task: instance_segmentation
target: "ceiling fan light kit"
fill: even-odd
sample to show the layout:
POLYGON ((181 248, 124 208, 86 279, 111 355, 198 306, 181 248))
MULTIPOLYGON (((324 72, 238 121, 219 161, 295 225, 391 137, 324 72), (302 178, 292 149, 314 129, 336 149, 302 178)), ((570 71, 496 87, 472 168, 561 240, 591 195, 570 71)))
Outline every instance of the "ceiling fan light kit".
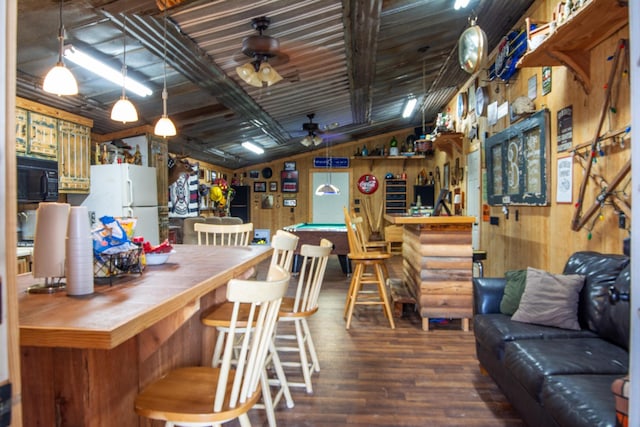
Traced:
POLYGON ((308 123, 303 123, 303 130, 307 131, 308 135, 303 138, 300 142, 303 146, 308 147, 312 145, 316 146, 320 145, 324 140, 316 134, 319 128, 317 123, 312 122, 315 116, 314 112, 306 116, 310 119, 308 123))
POLYGON ((77 81, 71 72, 65 65, 63 59, 65 32, 62 18, 63 0, 60 1, 59 18, 59 23, 60 23, 58 36, 59 44, 58 60, 56 64, 46 75, 43 84, 43 90, 47 92, 55 94, 59 96, 66 95, 74 95, 78 93, 77 81))
POLYGON ((252 27, 257 30, 259 34, 246 37, 243 41, 242 46, 242 53, 253 60, 241 66, 236 67, 236 72, 241 79, 252 86, 258 87, 262 87, 264 82, 270 86, 282 80, 281 76, 268 61, 278 56, 286 60, 286 56, 279 53, 279 41, 272 37, 263 34, 263 31, 267 29, 270 23, 270 19, 266 17, 261 17, 252 19, 252 27))

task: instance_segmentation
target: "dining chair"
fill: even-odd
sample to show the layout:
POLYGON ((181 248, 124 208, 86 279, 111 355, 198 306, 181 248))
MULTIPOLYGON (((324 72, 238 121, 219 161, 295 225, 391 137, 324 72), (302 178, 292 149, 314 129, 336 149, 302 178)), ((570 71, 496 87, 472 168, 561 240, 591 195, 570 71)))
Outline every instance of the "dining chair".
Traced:
POLYGON ((381 305, 392 329, 396 329, 386 289, 386 268, 385 261, 391 257, 390 253, 378 251, 368 251, 363 244, 363 238, 357 235, 357 230, 352 221, 349 213, 345 206, 344 212, 349 248, 348 258, 355 264, 345 305, 344 314, 347 330, 350 327, 354 309, 356 305, 381 305), (363 289, 363 285, 374 285, 378 288, 374 291, 363 289))
MULTIPOLYGON (((265 408, 270 427, 275 427, 275 408, 283 396, 288 408, 292 408, 294 404, 279 357, 272 341, 269 347, 269 355, 267 359, 267 365, 271 364, 276 372, 276 379, 272 380, 265 379, 263 386, 263 403, 256 406, 265 408), (278 385, 279 389, 275 396, 271 395, 269 385, 278 385)), ((229 344, 226 334, 228 334, 233 306, 230 301, 226 301, 206 311, 201 317, 202 323, 207 326, 215 327, 217 336, 212 358, 211 366, 216 367, 220 365, 223 352, 229 344)), ((271 244, 273 251, 267 275, 271 274, 271 269, 283 269, 290 272, 294 254, 299 240, 298 236, 283 230, 278 230, 272 239, 271 244)), ((246 325, 247 319, 244 312, 240 312, 239 329, 246 325)))
POLYGON ((261 393, 258 383, 263 383, 266 375, 265 363, 273 337, 281 302, 289 283, 291 273, 278 266, 274 266, 265 281, 232 279, 228 282, 226 296, 233 306, 225 350, 219 367, 204 366, 176 368, 146 387, 136 396, 134 407, 136 414, 146 418, 165 421, 167 427, 176 425, 190 427, 219 424, 238 418, 243 427, 251 426, 247 413, 257 402, 261 393), (239 334, 241 335, 241 345, 238 353, 234 355, 234 346, 239 334), (247 322, 241 322, 241 312, 248 313, 247 322))
POLYGON ((233 224, 222 224, 194 223, 194 229, 197 233, 198 241, 198 245, 231 246, 248 246, 253 238, 253 223, 233 224))
POLYGON ((308 394, 313 392, 311 377, 314 371, 319 372, 320 366, 314 343, 307 320, 318 311, 318 299, 323 282, 328 259, 333 247, 333 243, 326 239, 322 239, 319 246, 305 244, 300 248, 301 265, 294 297, 285 297, 280 308, 278 330, 287 323, 292 323, 294 327, 294 334, 286 334, 276 333, 276 351, 281 352, 294 352, 298 354, 299 360, 292 360, 282 361, 282 365, 286 367, 300 367, 304 382, 294 382, 287 378, 288 386, 305 387, 308 394), (295 345, 291 344, 285 345, 295 340, 295 345))

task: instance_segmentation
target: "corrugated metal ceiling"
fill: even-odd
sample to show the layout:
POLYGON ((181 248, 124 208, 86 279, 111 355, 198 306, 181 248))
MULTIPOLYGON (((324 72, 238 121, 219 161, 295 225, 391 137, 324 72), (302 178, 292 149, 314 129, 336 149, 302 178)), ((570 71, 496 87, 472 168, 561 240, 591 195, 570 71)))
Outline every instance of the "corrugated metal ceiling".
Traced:
MULTIPOLYGON (((307 133, 301 129, 309 113, 314 113, 324 138, 335 144, 398 129, 421 126, 422 114, 419 110, 409 119, 401 119, 401 112, 407 97, 412 93, 425 108, 425 119, 429 123, 469 76, 457 64, 457 40, 468 24, 468 16, 477 13, 479 25, 486 31, 491 51, 534 0, 472 0, 468 10, 454 11, 453 0, 347 0, 169 1, 167 33, 167 75, 169 115, 177 124, 179 135, 170 140, 170 150, 205 161, 239 167, 288 156, 307 149, 298 142, 307 133), (251 19, 260 16, 270 17, 271 25, 264 33, 280 40, 280 51, 288 56, 287 63, 272 62, 284 80, 270 87, 256 88, 241 82, 234 69, 251 60, 240 53, 243 38, 257 33, 251 26, 251 19), (261 158, 246 151, 239 145, 247 139, 264 146, 266 153, 261 158)), ((141 119, 135 126, 154 123, 160 117, 163 68, 163 13, 155 0, 69 0, 64 3, 64 21, 67 32, 67 43, 80 47, 120 69, 122 60, 122 17, 127 19, 127 63, 129 75, 137 77, 154 87, 154 95, 144 99, 128 94, 138 108, 141 119)), ((58 17, 58 1, 18 0, 18 95, 91 118, 95 121, 94 131, 102 134, 123 130, 124 126, 109 119, 110 109, 121 93, 118 87, 71 64, 67 64, 79 81, 80 95, 71 97, 50 96, 41 90, 43 76, 56 60, 58 17)))

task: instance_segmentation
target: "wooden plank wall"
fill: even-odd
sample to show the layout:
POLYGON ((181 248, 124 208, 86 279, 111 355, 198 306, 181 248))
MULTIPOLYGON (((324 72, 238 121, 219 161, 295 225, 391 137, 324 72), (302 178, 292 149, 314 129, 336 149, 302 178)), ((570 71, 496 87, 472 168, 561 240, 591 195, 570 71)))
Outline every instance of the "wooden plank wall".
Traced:
MULTIPOLYGON (((502 276, 506 270, 524 268, 530 266, 560 273, 569 255, 575 251, 588 250, 611 253, 622 253, 622 240, 629 236, 630 218, 626 219, 626 230, 618 228, 618 216, 610 204, 604 207, 602 218, 591 221, 580 231, 571 231, 571 225, 578 193, 584 170, 575 159, 573 163, 573 202, 568 204, 556 204, 557 158, 569 153, 557 153, 557 111, 568 106, 573 106, 573 146, 591 141, 595 135, 603 106, 606 86, 612 63, 607 59, 616 51, 619 39, 628 38, 628 25, 591 50, 591 93, 587 94, 571 72, 563 66, 552 67, 552 92, 542 97, 541 67, 521 69, 508 84, 493 82, 486 84, 491 102, 513 101, 519 96, 527 96, 527 84, 530 77, 537 76, 537 97, 534 101, 536 109, 549 108, 551 115, 549 169, 550 178, 549 183, 550 206, 543 207, 511 206, 508 220, 499 207, 490 207, 490 215, 499 217, 501 223, 497 226, 481 221, 481 248, 487 251, 488 257, 485 263, 485 276, 502 276), (514 220, 516 209, 520 220, 514 220), (592 228, 590 239, 588 228, 592 228)), ((603 126, 603 132, 626 127, 630 122, 630 90, 628 76, 620 75, 612 96, 617 111, 608 113, 603 126)), ((622 148, 619 144, 605 144, 605 156, 598 159, 592 170, 602 174, 609 182, 629 159, 631 142, 628 138, 622 148)), ((543 21, 548 21, 557 2, 553 1, 537 2, 529 17, 543 21)), ((494 127, 488 125, 485 117, 480 120, 480 133, 487 132, 492 135, 508 127, 508 118, 501 119, 494 127)), ((600 189, 591 182, 586 190, 583 212, 592 204, 600 189)), ((477 149, 481 147, 480 141, 465 141, 466 149, 477 149)), ((618 188, 631 192, 630 174, 618 188)), ((449 107, 455 112, 453 101, 449 107)), ((484 194, 482 203, 487 203, 484 194)))

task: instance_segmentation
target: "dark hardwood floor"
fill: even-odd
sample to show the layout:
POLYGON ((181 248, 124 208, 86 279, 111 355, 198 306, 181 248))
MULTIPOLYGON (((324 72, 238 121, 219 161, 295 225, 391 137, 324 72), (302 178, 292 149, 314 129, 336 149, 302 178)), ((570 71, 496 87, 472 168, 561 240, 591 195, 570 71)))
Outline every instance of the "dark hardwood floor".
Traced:
MULTIPOLYGON (((331 256, 320 299, 319 310, 311 319, 310 323, 322 370, 313 376, 314 394, 307 394, 303 388, 291 388, 296 407, 288 409, 282 400, 275 411, 278 426, 314 427, 337 426, 443 426, 490 427, 502 426, 523 427, 523 422, 490 377, 481 374, 475 355, 473 332, 461 332, 460 322, 453 320, 448 323, 433 324, 430 332, 422 332, 420 316, 411 313, 396 321, 396 330, 390 329, 380 307, 370 308, 358 306, 350 330, 346 331, 343 310, 349 281, 342 273, 336 258, 331 256)), ((249 413, 253 426, 268 426, 264 410, 254 409, 249 413)), ((391 265, 391 276, 400 277, 400 258, 395 256, 391 265)), ((286 368, 289 377, 297 377, 295 368, 286 368)))

